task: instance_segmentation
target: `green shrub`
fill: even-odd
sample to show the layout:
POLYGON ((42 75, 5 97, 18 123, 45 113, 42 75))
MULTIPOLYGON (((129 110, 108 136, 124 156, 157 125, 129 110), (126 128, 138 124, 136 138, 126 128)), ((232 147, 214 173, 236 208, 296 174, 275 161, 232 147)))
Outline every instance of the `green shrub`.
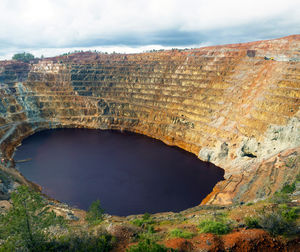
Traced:
POLYGON ((231 230, 231 229, 230 225, 220 221, 207 220, 203 220, 199 225, 200 231, 203 233, 211 233, 220 235, 229 233, 231 230))
POLYGON ((79 235, 77 234, 72 235, 64 236, 55 241, 51 243, 46 251, 54 251, 52 252, 61 251, 83 251, 87 252, 89 251, 102 252, 106 252, 111 251, 115 242, 115 238, 110 235, 106 234, 104 234, 97 236, 92 235, 85 232, 84 232, 79 235))
POLYGON ((295 225, 294 223, 287 220, 280 214, 276 212, 272 212, 261 216, 259 222, 260 226, 264 229, 266 230, 273 235, 277 235, 290 234, 294 233, 295 229, 295 225))
POLYGON ((177 251, 175 250, 170 248, 166 248, 165 246, 158 244, 150 240, 145 240, 140 242, 136 245, 132 245, 129 249, 125 250, 128 252, 168 252, 177 251))
POLYGON ((86 215, 86 221, 90 224, 98 224, 103 221, 104 215, 104 210, 102 208, 99 200, 95 200, 97 201, 92 202, 86 215))
POLYGON ((148 229, 148 226, 154 224, 154 222, 149 213, 145 213, 142 217, 142 218, 132 220, 131 223, 137 226, 142 227, 148 229))
POLYGON ((297 231, 296 225, 296 221, 298 216, 297 208, 293 207, 293 209, 285 204, 282 205, 279 205, 276 209, 268 210, 264 210, 259 213, 257 217, 251 217, 252 219, 249 218, 247 224, 247 219, 245 220, 248 227, 254 227, 261 228, 267 231, 273 235, 286 235, 295 234, 297 231))
POLYGON ((29 250, 16 250, 16 245, 11 243, 6 243, 0 247, 0 252, 15 251, 50 252, 55 252, 59 251, 61 252, 65 251, 67 252, 71 251, 98 252, 106 252, 111 251, 115 243, 115 238, 107 234, 103 234, 98 236, 91 235, 87 233, 81 233, 80 235, 74 234, 63 236, 57 239, 50 240, 50 239, 29 250))
POLYGON ((296 188, 295 183, 294 183, 290 185, 289 184, 285 185, 281 190, 282 193, 293 193, 294 192, 296 188))
POLYGON ((258 218, 254 217, 246 217, 245 220, 245 224, 247 228, 261 228, 259 224, 259 222, 258 218))
POLYGON ((193 233, 179 229, 174 229, 170 231, 170 237, 178 238, 182 238, 189 239, 193 237, 194 236, 193 233))
POLYGON ((272 196, 270 200, 272 203, 279 204, 288 203, 290 202, 290 198, 288 194, 281 192, 275 192, 273 196, 272 196))
POLYGON ((290 157, 285 161, 285 163, 287 167, 292 168, 296 160, 296 158, 290 157))
POLYGON ((147 230, 148 233, 153 233, 151 234, 155 233, 155 230, 153 225, 148 225, 147 230))
POLYGON ((152 224, 148 224, 144 226, 144 229, 146 229, 146 231, 139 234, 138 237, 139 240, 147 240, 156 241, 160 240, 161 236, 158 234, 156 234, 154 227, 152 224))
POLYGON ((162 236, 158 233, 152 232, 146 231, 148 232, 139 233, 137 239, 134 240, 139 241, 150 240, 154 242, 158 241, 162 239, 162 236))
POLYGON ((296 220, 298 216, 297 210, 299 210, 295 207, 292 208, 290 207, 285 204, 282 205, 280 205, 279 208, 280 213, 282 216, 283 217, 288 221, 292 222, 296 220))
POLYGON ((149 220, 151 218, 151 214, 146 212, 145 214, 144 212, 144 215, 142 217, 143 220, 149 220))

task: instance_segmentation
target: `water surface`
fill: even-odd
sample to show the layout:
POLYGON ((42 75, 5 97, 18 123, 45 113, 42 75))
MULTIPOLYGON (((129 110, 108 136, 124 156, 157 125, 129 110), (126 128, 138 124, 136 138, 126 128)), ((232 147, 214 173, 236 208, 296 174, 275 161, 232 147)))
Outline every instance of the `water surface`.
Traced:
POLYGON ((44 193, 58 200, 86 210, 93 200, 99 199, 106 212, 115 215, 141 214, 147 212, 151 213, 167 211, 180 211, 198 205, 201 201, 212 189, 215 184, 222 179, 224 174, 223 170, 211 164, 201 161, 194 155, 175 147, 170 147, 159 141, 142 135, 130 133, 123 133, 116 131, 106 131, 82 129, 59 129, 39 132, 24 140, 15 153, 15 160, 20 160, 32 158, 29 162, 21 163, 17 165, 24 176, 30 180, 42 186, 44 193))

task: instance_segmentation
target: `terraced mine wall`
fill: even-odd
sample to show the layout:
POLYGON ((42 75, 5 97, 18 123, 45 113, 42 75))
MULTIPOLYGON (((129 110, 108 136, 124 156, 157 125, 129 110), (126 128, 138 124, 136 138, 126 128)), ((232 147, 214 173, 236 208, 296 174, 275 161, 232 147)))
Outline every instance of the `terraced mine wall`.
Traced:
POLYGON ((296 164, 299 157, 300 135, 300 35, 273 40, 202 48, 198 49, 165 51, 137 54, 115 54, 81 53, 35 61, 27 64, 15 61, 0 61, 0 139, 1 156, 4 160, 2 169, 14 171, 13 153, 15 148, 25 137, 43 129, 66 127, 80 127, 100 129, 114 129, 135 132, 159 139, 170 145, 174 145, 193 153, 202 160, 212 162, 225 170, 225 180, 218 183, 211 194, 201 203, 206 204, 226 204, 263 198, 271 194, 293 179, 300 169, 296 164))

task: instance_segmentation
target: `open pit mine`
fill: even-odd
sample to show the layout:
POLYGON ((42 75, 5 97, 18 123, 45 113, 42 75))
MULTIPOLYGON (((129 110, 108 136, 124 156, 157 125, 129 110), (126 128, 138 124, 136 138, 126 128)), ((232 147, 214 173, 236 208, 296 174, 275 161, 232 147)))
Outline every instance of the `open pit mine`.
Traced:
MULTIPOLYGON (((0 143, 1 169, 10 174, 18 183, 31 184, 15 168, 14 151, 24 138, 44 129, 69 128, 112 129, 140 133, 178 147, 194 154, 201 160, 210 162, 225 170, 225 180, 218 182, 211 193, 200 204, 228 204, 253 201, 268 197, 287 183, 291 182, 300 171, 300 167, 292 162, 300 156, 300 34, 278 39, 238 44, 206 47, 197 49, 160 51, 135 54, 110 54, 86 52, 37 60, 26 63, 15 61, 0 61, 0 143)), ((0 189, 0 199, 6 199, 15 181, 8 183, 2 183, 0 189)))

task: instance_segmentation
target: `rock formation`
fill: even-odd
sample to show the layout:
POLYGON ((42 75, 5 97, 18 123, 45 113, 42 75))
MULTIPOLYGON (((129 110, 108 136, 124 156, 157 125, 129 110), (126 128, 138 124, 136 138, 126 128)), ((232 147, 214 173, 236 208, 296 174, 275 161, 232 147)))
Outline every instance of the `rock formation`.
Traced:
POLYGON ((210 204, 228 204, 240 201, 247 201, 265 197, 273 193, 294 177, 300 171, 300 167, 294 165, 295 161, 300 155, 300 34, 278 39, 239 44, 216 46, 186 50, 175 50, 136 54, 118 54, 80 53, 40 60, 27 64, 15 61, 0 61, 0 140, 1 156, 4 160, 2 166, 13 165, 12 158, 15 147, 26 137, 39 130, 63 127, 82 127, 89 128, 126 130, 143 134, 163 141, 168 144, 177 146, 195 154, 202 160, 212 162, 225 170, 225 180, 218 183, 212 193, 202 202, 210 204))

